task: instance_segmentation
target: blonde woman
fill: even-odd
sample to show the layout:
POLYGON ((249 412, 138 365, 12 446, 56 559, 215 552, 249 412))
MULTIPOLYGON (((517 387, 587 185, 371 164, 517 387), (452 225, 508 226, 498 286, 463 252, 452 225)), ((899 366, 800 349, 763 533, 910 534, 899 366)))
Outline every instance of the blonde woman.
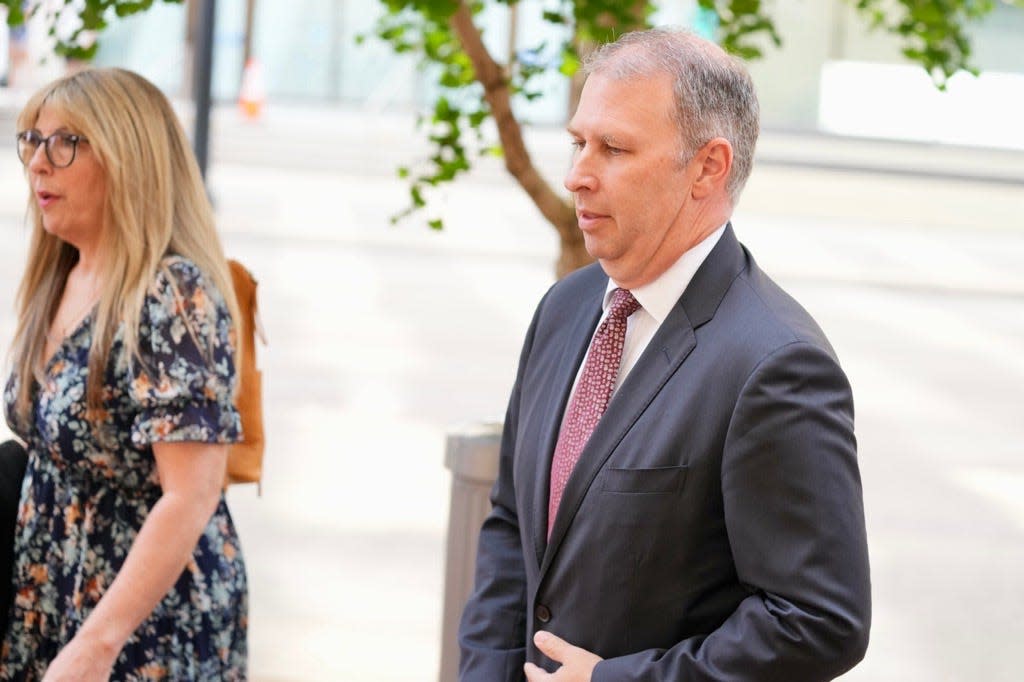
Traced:
POLYGON ((166 98, 144 78, 122 69, 87 70, 47 85, 30 100, 18 118, 18 149, 30 187, 31 247, 18 298, 18 320, 12 348, 13 372, 3 396, 7 421, 29 450, 15 542, 14 601, 0 666, 0 680, 232 680, 245 678, 247 587, 239 544, 222 492, 228 443, 239 439, 239 419, 233 406, 236 304, 208 200, 186 139, 166 98))

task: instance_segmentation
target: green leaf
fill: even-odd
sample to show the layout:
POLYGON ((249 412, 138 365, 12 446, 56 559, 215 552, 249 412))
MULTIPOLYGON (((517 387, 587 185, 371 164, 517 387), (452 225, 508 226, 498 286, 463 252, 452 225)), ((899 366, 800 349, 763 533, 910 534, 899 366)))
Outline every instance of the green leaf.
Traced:
POLYGON ((457 111, 453 110, 448 99, 444 97, 440 97, 435 103, 433 120, 436 122, 452 120, 457 117, 458 113, 457 111))
POLYGON ((561 63, 559 67, 559 72, 565 76, 570 78, 575 75, 581 66, 581 62, 575 51, 569 49, 563 50, 561 63))
POLYGON ((4 3, 7 7, 8 14, 7 19, 7 25, 11 27, 18 26, 24 23, 25 17, 22 7, 21 0, 8 0, 4 3))
POLYGON ((55 53, 66 58, 84 61, 89 61, 94 58, 99 46, 97 42, 89 47, 85 48, 75 45, 58 42, 54 49, 55 53))
POLYGON ((729 10, 734 15, 756 15, 760 10, 760 0, 731 0, 729 10))
POLYGON ((382 30, 378 34, 383 40, 393 41, 399 39, 404 35, 408 27, 406 25, 390 26, 382 30))
POLYGON ((414 206, 417 208, 421 208, 425 206, 426 202, 423 197, 419 185, 413 185, 410 189, 410 197, 414 206))
POLYGON ((83 23, 83 28, 90 30, 99 30, 106 26, 103 16, 106 7, 95 3, 87 3, 84 8, 80 11, 79 16, 83 23))

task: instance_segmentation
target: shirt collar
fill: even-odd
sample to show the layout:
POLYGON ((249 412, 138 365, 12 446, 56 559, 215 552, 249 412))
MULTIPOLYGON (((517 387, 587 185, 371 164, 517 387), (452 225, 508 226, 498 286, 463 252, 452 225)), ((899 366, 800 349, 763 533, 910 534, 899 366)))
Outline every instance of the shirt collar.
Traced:
MULTIPOLYGON (((684 292, 696 272, 722 236, 728 223, 726 223, 699 243, 688 250, 673 264, 656 279, 644 285, 630 290, 643 309, 654 318, 659 325, 663 323, 684 292)), ((605 311, 611 303, 612 293, 619 286, 609 278, 602 306, 605 311)))

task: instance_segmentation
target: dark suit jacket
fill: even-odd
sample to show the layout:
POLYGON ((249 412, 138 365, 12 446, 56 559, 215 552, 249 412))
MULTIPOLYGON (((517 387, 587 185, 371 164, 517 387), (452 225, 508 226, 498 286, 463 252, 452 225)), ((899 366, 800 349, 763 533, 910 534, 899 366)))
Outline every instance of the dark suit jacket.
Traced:
POLYGON ((595 264, 557 283, 541 301, 527 335, 505 422, 498 479, 492 491, 493 508, 480 533, 475 590, 464 611, 459 634, 461 680, 487 682, 523 679, 522 666, 527 659, 550 671, 558 668, 531 643, 534 632, 543 628, 606 659, 595 668, 594 681, 650 680, 791 682, 831 679, 853 666, 865 653, 870 619, 870 586, 860 478, 856 458, 851 390, 829 343, 812 318, 758 268, 729 226, 612 400, 572 472, 548 542, 545 537, 550 463, 571 385, 598 320, 607 277, 595 264))

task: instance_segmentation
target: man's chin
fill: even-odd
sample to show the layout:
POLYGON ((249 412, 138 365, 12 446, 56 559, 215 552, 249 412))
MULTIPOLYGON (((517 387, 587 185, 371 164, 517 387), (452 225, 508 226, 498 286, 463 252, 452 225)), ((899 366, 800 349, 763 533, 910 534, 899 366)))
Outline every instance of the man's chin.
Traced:
POLYGON ((602 260, 613 257, 607 241, 599 238, 593 234, 584 232, 583 237, 585 249, 590 256, 596 260, 602 260))

